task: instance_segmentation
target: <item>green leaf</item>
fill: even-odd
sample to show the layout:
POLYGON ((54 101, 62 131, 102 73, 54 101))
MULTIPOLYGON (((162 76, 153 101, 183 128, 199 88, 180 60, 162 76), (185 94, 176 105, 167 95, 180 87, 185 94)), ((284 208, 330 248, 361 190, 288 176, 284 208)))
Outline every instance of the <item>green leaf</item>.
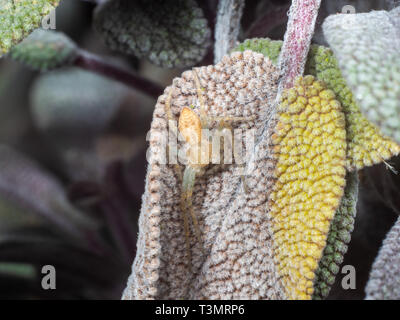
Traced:
MULTIPOLYGON (((377 164, 389 159, 400 152, 400 146, 389 138, 383 135, 377 127, 366 119, 362 114, 359 107, 338 66, 337 61, 330 49, 323 46, 311 46, 305 70, 305 74, 311 74, 326 83, 327 87, 333 91, 342 105, 346 120, 347 160, 346 166, 349 171, 361 169, 366 166, 377 164)), ((273 62, 277 61, 282 43, 282 41, 274 41, 267 39, 251 39, 247 40, 238 46, 234 51, 251 50, 262 53, 270 58, 273 62)))
POLYGON ((265 56, 269 58, 276 66, 282 45, 282 41, 278 41, 271 40, 267 38, 255 38, 253 39, 248 39, 241 43, 234 49, 231 51, 241 51, 250 50, 261 53, 265 56))
POLYGON ((159 66, 171 68, 192 66, 201 60, 205 55, 209 46, 211 33, 209 29, 203 12, 194 0, 140 0, 136 1, 124 0, 114 0, 105 2, 97 7, 94 17, 94 27, 103 38, 106 44, 112 49, 141 58, 146 57, 153 63, 159 66))
POLYGON ((46 71, 54 69, 63 66, 71 65, 78 53, 78 49, 75 43, 63 33, 47 30, 37 29, 24 40, 10 51, 10 55, 13 59, 22 63, 35 70, 46 71))
POLYGON ((59 3, 59 0, 0 0, 0 57, 9 51, 11 47, 18 43, 30 34, 33 30, 39 26, 43 18, 49 14, 59 3))
POLYGON ((351 238, 351 234, 353 230, 356 212, 356 207, 358 196, 358 173, 347 173, 345 192, 340 205, 336 212, 330 228, 326 246, 324 249, 323 254, 316 272, 316 277, 314 281, 314 290, 313 299, 322 299, 327 297, 335 279, 343 260, 344 255, 347 251, 347 246, 351 238))
POLYGON ((378 125, 382 132, 391 137, 396 141, 400 143, 400 61, 399 57, 400 47, 400 6, 390 11, 373 11, 369 13, 333 15, 327 18, 323 25, 324 34, 329 44, 334 52, 347 83, 352 90, 361 110, 370 121, 378 125))

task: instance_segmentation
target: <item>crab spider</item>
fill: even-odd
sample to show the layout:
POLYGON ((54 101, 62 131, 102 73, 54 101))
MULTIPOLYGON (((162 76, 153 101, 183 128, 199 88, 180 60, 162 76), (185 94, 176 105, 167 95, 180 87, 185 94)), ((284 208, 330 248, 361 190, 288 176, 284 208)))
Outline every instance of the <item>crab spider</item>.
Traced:
MULTIPOLYGON (((187 144, 188 148, 186 153, 187 161, 184 171, 183 177, 179 165, 175 165, 175 170, 182 184, 180 207, 183 214, 183 218, 185 234, 185 241, 187 253, 189 260, 189 268, 191 268, 190 236, 188 215, 189 213, 193 221, 194 229, 199 242, 201 242, 201 233, 198 221, 192 206, 192 196, 196 178, 204 174, 206 168, 209 164, 212 152, 212 147, 208 137, 203 136, 203 129, 209 129, 212 122, 219 122, 220 128, 225 127, 226 122, 250 121, 255 119, 255 117, 230 117, 226 116, 218 117, 212 117, 208 116, 204 102, 203 94, 199 79, 197 72, 193 68, 193 75, 196 88, 199 105, 199 109, 198 114, 193 110, 193 106, 189 107, 185 107, 181 110, 178 122, 178 128, 179 132, 183 137, 187 144)), ((165 105, 168 121, 175 120, 172 115, 171 109, 172 89, 169 92, 165 105)), ((243 186, 246 193, 246 189, 243 176, 242 176, 243 186)), ((228 128, 232 129, 229 125, 228 128)))

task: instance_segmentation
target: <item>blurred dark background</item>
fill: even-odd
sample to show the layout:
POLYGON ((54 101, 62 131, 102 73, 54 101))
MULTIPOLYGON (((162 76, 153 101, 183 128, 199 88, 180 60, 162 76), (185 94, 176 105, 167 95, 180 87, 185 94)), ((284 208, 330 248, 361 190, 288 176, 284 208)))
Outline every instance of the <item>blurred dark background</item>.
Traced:
MULTIPOLYGON (((9 58, 0 58, 0 299, 120 299, 135 255, 138 220, 146 170, 146 134, 150 126, 155 99, 108 79, 73 68, 63 69, 50 73, 33 72, 9 58), (43 290, 41 284, 43 265, 54 265, 57 273, 56 290, 43 290)), ((329 298, 334 299, 361 299, 364 295, 364 288, 371 265, 385 235, 395 220, 400 209, 398 195, 399 178, 382 165, 360 171, 360 194, 355 230, 344 263, 354 265, 357 272, 357 289, 345 291, 340 287, 340 273, 329 298)), ((64 32, 80 46, 159 84, 164 87, 170 84, 173 78, 181 74, 184 69, 164 69, 153 65, 149 62, 113 52, 107 49, 92 27, 92 15, 95 4, 90 1, 63 0, 57 10, 57 31, 64 32)), ((282 40, 285 29, 289 1, 247 1, 242 22, 241 40, 250 37, 268 37, 282 40)), ((351 4, 359 12, 385 8, 387 1, 324 1, 313 42, 325 44, 319 25, 327 15, 339 12, 344 5, 351 4)), ((199 5, 205 10, 209 25, 213 29, 217 1, 199 1, 199 5)), ((199 65, 212 64, 212 45, 208 54, 199 65)), ((392 164, 400 170, 400 159, 393 159, 392 164)))

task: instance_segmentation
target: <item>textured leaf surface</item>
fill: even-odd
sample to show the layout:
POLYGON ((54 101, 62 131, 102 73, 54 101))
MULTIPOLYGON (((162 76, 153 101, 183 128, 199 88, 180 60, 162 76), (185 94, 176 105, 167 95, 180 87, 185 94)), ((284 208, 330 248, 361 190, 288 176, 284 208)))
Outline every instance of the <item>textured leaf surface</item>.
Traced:
POLYGON ((314 288, 313 299, 323 299, 327 297, 334 282, 336 276, 343 261, 343 258, 346 252, 351 238, 351 234, 353 230, 356 213, 356 207, 358 196, 358 173, 356 172, 346 174, 346 187, 339 207, 336 211, 334 218, 331 224, 326 245, 324 249, 322 257, 319 263, 314 282, 314 288))
POLYGON ((4 54, 8 52, 11 47, 22 40, 31 33, 34 29, 38 27, 44 17, 50 13, 58 4, 60 0, 0 0, 0 57, 4 54))
POLYGON ((371 269, 369 280, 366 287, 366 299, 371 300, 400 300, 400 217, 387 235, 371 269))
POLYGON ((331 50, 322 46, 313 46, 311 50, 311 54, 313 58, 309 60, 308 70, 311 74, 315 73, 318 78, 326 83, 328 87, 334 91, 342 105, 346 118, 347 150, 347 167, 350 171, 362 169, 363 167, 377 164, 389 159, 400 152, 400 146, 390 138, 382 134, 380 129, 366 119, 361 113, 353 94, 342 76, 336 60, 331 50))
POLYGON ((210 42, 211 33, 203 13, 194 0, 141 0, 137 1, 123 0, 112 0, 99 5, 95 12, 94 21, 95 28, 102 36, 107 45, 112 49, 141 58, 146 57, 155 64, 164 67, 185 67, 193 65, 200 61, 205 55, 210 42))
POLYGON ((193 104, 198 111, 198 100, 192 72, 185 72, 159 99, 155 110, 150 139, 150 160, 140 222, 138 251, 123 299, 159 298, 170 299, 183 298, 232 299, 237 298, 260 299, 311 299, 316 271, 326 243, 331 222, 344 192, 346 165, 346 141, 345 120, 341 105, 335 98, 335 94, 311 76, 298 80, 296 88, 287 91, 277 114, 277 120, 271 117, 268 107, 276 99, 278 73, 269 60, 254 52, 246 51, 223 58, 220 64, 197 69, 210 115, 257 116, 256 122, 240 124, 241 128, 256 128, 256 137, 261 139, 255 151, 255 167, 246 180, 249 193, 244 193, 241 187, 240 170, 237 166, 211 166, 203 177, 197 178, 194 192, 193 209, 200 221, 203 243, 192 237, 191 244, 193 270, 189 270, 187 259, 180 201, 181 182, 174 172, 172 165, 164 165, 160 156, 163 152, 162 143, 167 131, 165 104, 168 95, 172 89, 172 114, 177 119, 182 109, 193 104))
POLYGON ((277 63, 278 59, 281 49, 283 41, 279 40, 271 40, 267 38, 256 38, 252 39, 248 39, 238 45, 233 51, 241 51, 250 50, 261 53, 268 58, 275 64, 277 63))
POLYGON ((399 57, 400 45, 400 6, 389 12, 381 11, 348 15, 336 15, 328 17, 323 24, 324 35, 338 59, 339 65, 348 84, 351 88, 362 111, 368 119, 379 126, 383 132, 400 143, 400 61, 399 57))
MULTIPOLYGON (((346 121, 346 130, 347 148, 346 163, 347 169, 351 171, 382 162, 389 159, 400 152, 400 146, 389 138, 381 133, 379 129, 365 118, 362 114, 351 91, 347 85, 343 77, 331 50, 325 47, 313 45, 310 51, 305 71, 305 74, 310 74, 315 76, 320 80, 324 81, 328 88, 334 91, 338 100, 341 102, 346 121)), ((276 62, 282 45, 282 41, 274 41, 267 39, 250 39, 239 45, 235 50, 251 50, 262 53, 267 56, 274 62, 276 62)))
POLYGON ((345 183, 346 136, 344 115, 340 104, 335 98, 335 94, 312 76, 306 76, 295 81, 294 87, 284 92, 282 96, 282 101, 278 108, 278 121, 273 137, 274 155, 277 159, 275 171, 276 180, 268 204, 272 218, 272 229, 274 242, 275 258, 287 296, 291 299, 310 299, 313 292, 313 282, 318 264, 325 246, 330 224, 339 205, 345 183))
POLYGON ((71 64, 76 57, 78 49, 75 43, 63 33, 47 30, 37 29, 22 42, 14 47, 10 52, 12 58, 22 63, 35 70, 46 71, 71 64))
MULTIPOLYGON (((243 172, 237 164, 223 166, 211 165, 203 176, 196 179, 193 196, 193 209, 199 221, 203 241, 199 243, 191 230, 192 272, 188 266, 188 258, 185 248, 185 238, 182 215, 180 208, 181 182, 175 174, 173 165, 163 164, 160 155, 165 154, 162 143, 167 136, 167 119, 164 106, 170 90, 172 90, 171 109, 176 120, 182 109, 193 104, 198 113, 198 100, 192 71, 186 71, 159 98, 155 108, 150 134, 150 156, 139 226, 138 248, 131 275, 124 293, 123 299, 194 299, 198 298, 215 299, 281 299, 285 297, 277 277, 273 256, 269 217, 266 213, 267 208, 268 190, 272 190, 274 165, 275 161, 270 155, 268 142, 260 146, 253 174, 246 177, 249 193, 244 193, 240 176, 243 172)), ((226 56, 216 65, 196 69, 204 92, 204 97, 209 116, 256 116, 255 121, 234 123, 236 129, 254 129, 256 136, 260 135, 268 118, 270 105, 274 101, 277 90, 278 71, 263 55, 249 51, 226 56)), ((219 125, 213 124, 211 130, 219 125)))
POLYGON ((282 54, 280 54, 277 65, 281 73, 281 77, 279 87, 279 95, 282 90, 292 87, 297 76, 303 75, 312 39, 321 1, 322 0, 310 0, 306 1, 298 0, 292 0, 288 13, 288 20, 282 46, 282 54))

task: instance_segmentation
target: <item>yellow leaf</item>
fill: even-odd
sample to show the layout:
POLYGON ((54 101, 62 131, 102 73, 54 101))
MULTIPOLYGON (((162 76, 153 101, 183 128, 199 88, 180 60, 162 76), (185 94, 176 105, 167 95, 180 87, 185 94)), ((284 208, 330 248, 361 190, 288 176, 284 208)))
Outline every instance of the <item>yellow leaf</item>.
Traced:
POLYGON ((312 76, 297 79, 294 86, 283 94, 281 103, 278 109, 278 121, 272 139, 274 146, 274 156, 276 160, 275 176, 276 180, 268 204, 272 220, 272 229, 274 240, 275 259, 288 299, 310 299, 313 292, 313 284, 315 273, 325 245, 331 221, 343 195, 346 170, 346 142, 345 117, 340 104, 335 98, 334 92, 312 76))

